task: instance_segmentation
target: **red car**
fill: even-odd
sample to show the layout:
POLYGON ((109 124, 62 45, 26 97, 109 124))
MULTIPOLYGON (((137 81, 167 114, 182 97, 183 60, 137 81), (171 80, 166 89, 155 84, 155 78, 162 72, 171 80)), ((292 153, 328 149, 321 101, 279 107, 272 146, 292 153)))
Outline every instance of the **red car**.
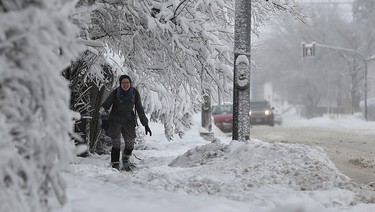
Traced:
POLYGON ((233 105, 231 104, 225 104, 221 105, 216 105, 212 107, 212 113, 214 124, 222 131, 226 133, 228 132, 232 132, 233 120, 233 105))

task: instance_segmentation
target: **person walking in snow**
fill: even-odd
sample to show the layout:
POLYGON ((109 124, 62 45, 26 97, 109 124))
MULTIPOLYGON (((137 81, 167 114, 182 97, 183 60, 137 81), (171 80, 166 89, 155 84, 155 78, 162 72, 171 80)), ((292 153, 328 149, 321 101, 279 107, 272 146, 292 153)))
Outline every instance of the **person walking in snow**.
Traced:
POLYGON ((122 156, 122 161, 123 165, 122 170, 129 171, 135 167, 129 160, 134 148, 136 133, 135 129, 137 124, 136 115, 137 112, 142 124, 145 128, 146 135, 148 134, 153 135, 148 125, 148 121, 143 108, 138 90, 133 87, 131 79, 128 75, 120 75, 119 80, 120 86, 113 90, 102 104, 100 111, 102 122, 102 128, 106 131, 106 135, 112 139, 111 162, 112 167, 119 170, 120 168, 121 134, 125 142, 125 147, 122 156), (111 110, 108 117, 108 112, 111 107, 111 110))

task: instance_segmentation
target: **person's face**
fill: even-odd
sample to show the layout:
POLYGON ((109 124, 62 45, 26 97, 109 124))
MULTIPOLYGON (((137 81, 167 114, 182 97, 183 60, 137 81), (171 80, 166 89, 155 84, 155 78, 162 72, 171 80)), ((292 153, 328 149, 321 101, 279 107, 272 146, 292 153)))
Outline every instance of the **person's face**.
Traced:
POLYGON ((125 78, 123 80, 122 78, 121 84, 121 88, 125 91, 129 90, 129 89, 131 85, 129 79, 125 78))

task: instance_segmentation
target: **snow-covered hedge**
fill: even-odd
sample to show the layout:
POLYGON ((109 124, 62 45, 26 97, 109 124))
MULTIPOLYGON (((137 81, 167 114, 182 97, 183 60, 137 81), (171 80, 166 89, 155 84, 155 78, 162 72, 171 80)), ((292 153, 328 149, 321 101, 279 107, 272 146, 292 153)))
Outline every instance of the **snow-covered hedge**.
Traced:
POLYGON ((74 145, 70 141, 75 113, 69 110, 69 97, 70 93, 68 83, 61 75, 63 68, 68 66, 73 58, 77 56, 81 48, 75 39, 77 31, 75 26, 67 20, 74 9, 74 5, 71 1, 59 0, 10 0, 0 2, 0 123, 0 211, 25 212, 50 211, 49 202, 58 200, 62 205, 65 201, 65 185, 60 173, 61 169, 74 158, 74 145))

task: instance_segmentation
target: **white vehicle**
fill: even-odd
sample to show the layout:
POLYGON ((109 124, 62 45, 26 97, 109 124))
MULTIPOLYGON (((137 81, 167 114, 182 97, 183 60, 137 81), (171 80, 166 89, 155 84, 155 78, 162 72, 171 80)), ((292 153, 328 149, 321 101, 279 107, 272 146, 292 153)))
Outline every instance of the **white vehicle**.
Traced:
POLYGON ((274 123, 278 125, 282 125, 283 121, 283 118, 281 112, 278 108, 273 108, 274 119, 274 123))

